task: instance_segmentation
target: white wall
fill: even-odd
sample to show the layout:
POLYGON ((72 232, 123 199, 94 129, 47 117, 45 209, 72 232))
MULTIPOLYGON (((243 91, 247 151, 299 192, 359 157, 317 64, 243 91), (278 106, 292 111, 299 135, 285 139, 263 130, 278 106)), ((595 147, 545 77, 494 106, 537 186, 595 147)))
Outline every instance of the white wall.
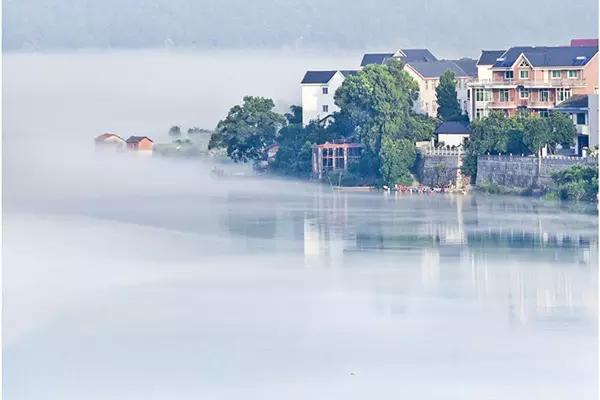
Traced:
POLYGON ((481 65, 483 66, 478 65, 477 67, 478 75, 478 80, 487 80, 491 81, 493 76, 492 70, 491 69, 492 65, 481 65))
POLYGON ((307 125, 311 120, 320 120, 336 111, 339 111, 339 107, 334 104, 334 98, 335 92, 342 84, 345 78, 343 74, 339 71, 325 84, 302 84, 302 102, 303 112, 302 121, 303 125, 307 125), (323 108, 324 104, 328 106, 328 111, 324 113, 323 108), (323 95, 323 88, 328 88, 328 93, 323 95))
MULTIPOLYGON (((419 86, 419 97, 413 107, 413 111, 417 113, 426 114, 435 117, 437 113, 438 104, 437 103, 436 88, 439 83, 439 77, 425 79, 411 68, 406 65, 405 69, 411 77, 415 79, 419 86)), ((457 79, 457 98, 462 111, 469 113, 469 105, 467 93, 468 88, 467 87, 468 78, 458 77, 457 79)))
POLYGON ((599 127, 598 123, 599 113, 599 109, 598 94, 589 94, 588 97, 588 107, 589 129, 589 142, 590 148, 599 144, 599 127))
POLYGON ((467 134, 439 134, 438 137, 438 143, 444 142, 444 145, 451 146, 458 146, 463 144, 465 138, 467 138, 470 136, 467 134))

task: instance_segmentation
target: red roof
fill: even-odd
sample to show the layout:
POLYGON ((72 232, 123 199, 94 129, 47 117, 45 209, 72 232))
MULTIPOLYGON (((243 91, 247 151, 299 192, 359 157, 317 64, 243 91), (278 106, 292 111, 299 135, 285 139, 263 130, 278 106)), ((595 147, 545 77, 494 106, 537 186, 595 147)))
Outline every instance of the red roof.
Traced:
POLYGON ((570 45, 572 47, 598 47, 599 43, 599 41, 596 37, 596 39, 572 39, 570 45))
POLYGON ((318 145, 314 145, 318 148, 360 148, 364 147, 364 145, 360 143, 332 143, 326 142, 326 143, 318 145))
POLYGON ((119 136, 115 134, 109 133, 105 133, 95 138, 95 141, 101 142, 99 141, 104 141, 109 138, 114 137, 124 141, 124 139, 119 136))

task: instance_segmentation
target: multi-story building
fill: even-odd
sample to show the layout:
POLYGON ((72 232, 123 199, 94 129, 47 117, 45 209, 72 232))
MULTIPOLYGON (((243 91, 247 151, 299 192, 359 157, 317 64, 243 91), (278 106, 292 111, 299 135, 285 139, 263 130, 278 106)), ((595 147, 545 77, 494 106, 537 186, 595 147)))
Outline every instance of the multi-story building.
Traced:
POLYGON ((573 95, 568 99, 558 104, 554 109, 569 115, 577 129, 577 135, 576 148, 578 155, 582 155, 582 149, 586 147, 591 148, 598 146, 598 137, 599 133, 598 118, 598 94, 592 94, 588 95, 573 95))
POLYGON ((455 73, 457 84, 457 95, 462 111, 468 113, 469 105, 468 83, 477 77, 476 60, 465 58, 457 60, 440 60, 427 49, 401 49, 393 53, 368 53, 363 56, 361 67, 371 64, 382 64, 393 57, 405 62, 405 69, 417 82, 419 86, 419 97, 413 108, 414 112, 433 116, 437 115, 437 99, 435 90, 439 82, 439 77, 449 70, 455 73))
POLYGON ((301 83, 302 97, 302 123, 305 125, 314 120, 319 121, 323 121, 334 112, 339 111, 339 107, 335 106, 334 99, 335 91, 341 86, 345 78, 350 75, 356 73, 356 71, 344 70, 329 70, 327 71, 307 71, 301 83))
POLYGON ((492 110, 499 110, 510 116, 521 110, 527 110, 546 116, 551 108, 575 94, 590 94, 598 91, 598 46, 558 46, 556 47, 514 47, 504 51, 483 51, 477 64, 478 79, 469 84, 471 90, 469 115, 471 119, 484 117, 492 110))

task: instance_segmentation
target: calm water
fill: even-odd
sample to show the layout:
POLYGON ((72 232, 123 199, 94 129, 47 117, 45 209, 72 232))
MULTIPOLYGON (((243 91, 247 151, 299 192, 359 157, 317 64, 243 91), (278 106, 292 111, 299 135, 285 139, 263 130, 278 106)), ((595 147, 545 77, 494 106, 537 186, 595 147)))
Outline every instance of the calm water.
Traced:
MULTIPOLYGON (((113 81, 82 74, 97 84, 81 87, 82 79, 68 76, 71 70, 93 71, 87 58, 38 56, 36 65, 19 58, 6 60, 3 192, 3 305, 4 395, 11 399, 372 399, 595 399, 597 395, 597 307, 598 221, 595 207, 558 205, 529 199, 505 197, 433 195, 337 194, 322 186, 256 178, 213 180, 208 164, 125 157, 100 157, 92 151, 89 139, 102 130, 102 120, 113 126, 133 127, 145 113, 167 125, 173 114, 157 112, 175 93, 132 102, 133 117, 122 110, 122 81, 128 82, 126 73, 113 81)), ((168 91, 169 74, 155 76, 168 91)))

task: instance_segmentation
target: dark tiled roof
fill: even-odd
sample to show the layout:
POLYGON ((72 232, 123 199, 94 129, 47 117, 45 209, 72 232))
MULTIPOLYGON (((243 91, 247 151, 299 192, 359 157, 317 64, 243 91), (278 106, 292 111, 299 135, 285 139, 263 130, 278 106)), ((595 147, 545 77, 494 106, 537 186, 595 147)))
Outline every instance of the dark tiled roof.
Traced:
POLYGON ((146 139, 150 141, 150 142, 154 142, 151 139, 145 136, 131 136, 125 141, 128 143, 139 143, 141 140, 146 139))
MULTIPOLYGON (((404 61, 408 63, 409 62, 416 62, 437 61, 438 59, 427 49, 400 49, 405 55, 404 61)), ((361 67, 366 65, 373 64, 382 64, 389 58, 393 57, 394 53, 367 53, 363 55, 361 63, 361 67)))
POLYGON ((326 83, 330 81, 337 71, 338 70, 330 70, 328 71, 307 71, 304 76, 303 80, 301 82, 302 84, 321 83, 326 83))
POLYGON ((477 61, 473 59, 467 58, 460 58, 462 59, 454 60, 449 60, 454 62, 469 76, 473 77, 477 77, 477 61))
POLYGON ((400 49, 406 55, 405 62, 430 61, 437 61, 438 59, 427 49, 400 49))
POLYGON ((357 70, 340 70, 340 72, 345 76, 343 77, 347 77, 353 75, 354 75, 360 71, 357 70))
POLYGON ((435 131, 436 134, 470 134, 469 125, 462 122, 454 121, 449 121, 441 124, 435 131))
POLYGON ((425 78, 434 78, 438 77, 442 75, 449 70, 455 73, 456 77, 465 77, 469 76, 466 72, 459 67, 454 61, 446 60, 439 60, 441 61, 427 62, 411 62, 407 64, 425 78))
POLYGON ((556 109, 577 109, 588 108, 588 95, 573 95, 568 99, 560 103, 555 106, 556 109))
POLYGON ((501 56, 501 60, 494 63, 493 68, 507 68, 511 67, 520 55, 524 54, 526 58, 530 61, 533 67, 567 67, 572 66, 574 67, 586 65, 589 61, 598 51, 598 47, 574 47, 568 46, 546 47, 535 47, 527 46, 525 47, 514 47, 509 49, 501 56))
POLYGON ((364 66, 371 64, 383 64, 385 61, 393 56, 393 53, 366 53, 365 55, 364 53, 361 63, 361 67, 364 66))
POLYGON ((477 65, 494 65, 496 62, 497 58, 501 57, 506 51, 507 50, 482 50, 482 52, 477 63, 477 65))

